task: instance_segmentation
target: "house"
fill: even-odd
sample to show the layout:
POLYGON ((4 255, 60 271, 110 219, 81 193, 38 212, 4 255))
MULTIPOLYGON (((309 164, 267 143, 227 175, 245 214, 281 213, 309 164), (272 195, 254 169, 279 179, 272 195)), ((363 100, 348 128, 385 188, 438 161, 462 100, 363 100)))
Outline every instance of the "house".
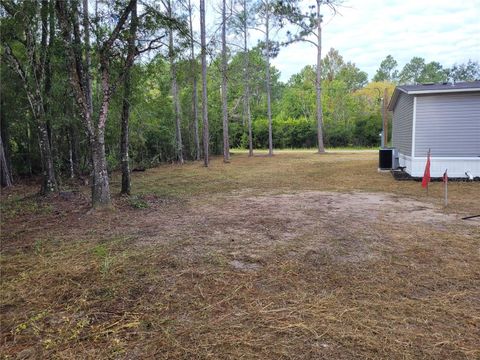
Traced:
POLYGON ((480 81, 468 82, 433 84, 407 85, 396 87, 387 109, 393 112, 393 124, 392 145, 398 157, 398 165, 405 168, 406 172, 415 177, 423 176, 428 151, 431 150, 431 177, 441 177, 447 168, 450 177, 466 177, 465 173, 469 172, 474 178, 480 176, 480 81))

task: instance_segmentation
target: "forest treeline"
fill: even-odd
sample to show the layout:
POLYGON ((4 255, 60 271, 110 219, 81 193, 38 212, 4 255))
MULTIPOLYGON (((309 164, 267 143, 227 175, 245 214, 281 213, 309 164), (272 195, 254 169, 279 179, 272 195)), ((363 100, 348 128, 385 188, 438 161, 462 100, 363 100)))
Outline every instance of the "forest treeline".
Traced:
POLYGON ((425 82, 470 81, 480 77, 479 63, 472 61, 446 68, 437 62, 415 57, 401 69, 390 54, 382 61, 373 79, 369 82, 368 75, 334 49, 321 53, 321 9, 334 10, 337 1, 315 0, 305 13, 300 1, 251 0, 219 1, 214 29, 206 29, 204 0, 199 5, 190 1, 118 0, 49 0, 29 1, 1 0, 1 113, 0 159, 2 164, 2 185, 9 185, 21 176, 42 175, 42 193, 57 191, 68 179, 91 178, 93 205, 108 205, 110 200, 109 175, 114 170, 122 170, 122 192, 130 193, 129 173, 135 168, 145 168, 164 162, 179 162, 203 159, 208 166, 208 154, 222 154, 227 162, 230 148, 258 149, 288 148, 317 147, 321 153, 324 146, 378 146, 382 126, 381 113, 385 88, 390 96, 396 84, 425 82), (308 41, 317 47, 317 58, 283 84, 279 73, 269 62, 282 48, 296 41, 308 41), (252 29, 261 29, 262 41, 250 45, 252 29), (199 35, 193 30, 201 23, 199 35))

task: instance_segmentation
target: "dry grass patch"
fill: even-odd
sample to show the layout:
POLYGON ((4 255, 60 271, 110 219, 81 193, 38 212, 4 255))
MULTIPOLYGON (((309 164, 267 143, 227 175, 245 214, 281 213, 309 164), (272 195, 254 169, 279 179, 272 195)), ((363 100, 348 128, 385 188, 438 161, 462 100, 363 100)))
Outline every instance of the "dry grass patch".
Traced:
POLYGON ((430 197, 426 198, 417 182, 395 182, 389 175, 376 172, 376 153, 311 154, 304 152, 283 152, 271 158, 234 154, 231 165, 215 160, 208 170, 197 164, 163 166, 135 176, 133 197, 113 199, 117 210, 100 215, 88 212, 88 200, 81 191, 72 199, 51 198, 46 201, 13 193, 2 194, 2 206, 16 213, 2 220, 1 352, 5 358, 117 358, 121 359, 174 358, 370 359, 475 359, 480 357, 480 227, 476 221, 460 221, 460 215, 479 213, 479 183, 451 183, 451 207, 445 212, 440 205, 441 184, 433 184, 430 197))

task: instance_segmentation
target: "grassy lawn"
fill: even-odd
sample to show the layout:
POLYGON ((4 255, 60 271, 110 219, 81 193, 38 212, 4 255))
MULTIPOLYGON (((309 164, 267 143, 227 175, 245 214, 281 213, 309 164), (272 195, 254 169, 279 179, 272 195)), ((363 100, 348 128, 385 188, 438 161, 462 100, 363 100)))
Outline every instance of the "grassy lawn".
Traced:
MULTIPOLYGON (((1 355, 6 358, 216 359, 479 359, 480 353, 480 219, 461 220, 462 216, 480 214, 480 183, 449 183, 449 209, 442 208, 442 183, 432 183, 428 198, 418 181, 395 181, 389 173, 377 173, 377 152, 331 151, 321 156, 311 151, 278 151, 271 159, 262 152, 250 159, 244 151, 235 151, 229 164, 216 157, 208 169, 197 163, 167 165, 133 174, 133 194, 128 198, 114 197, 114 210, 97 213, 89 211, 89 188, 83 187, 71 194, 42 199, 34 194, 38 187, 24 184, 2 193, 1 312, 1 355)), ((120 177, 112 176, 113 192, 119 193, 120 177)))

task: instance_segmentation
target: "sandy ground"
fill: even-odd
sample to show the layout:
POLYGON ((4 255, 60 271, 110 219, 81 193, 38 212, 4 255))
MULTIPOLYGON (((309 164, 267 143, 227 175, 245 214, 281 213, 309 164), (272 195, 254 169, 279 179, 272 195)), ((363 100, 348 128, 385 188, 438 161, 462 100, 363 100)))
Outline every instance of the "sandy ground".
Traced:
MULTIPOLYGON (((477 230, 479 221, 465 221, 455 214, 448 214, 432 204, 384 193, 344 193, 312 191, 273 195, 249 196, 247 191, 242 191, 243 194, 217 197, 214 201, 210 197, 208 205, 202 205, 206 200, 198 199, 187 205, 180 206, 176 212, 148 212, 138 219, 140 223, 132 234, 142 239, 138 244, 149 245, 168 242, 172 238, 195 239, 195 242, 187 242, 183 248, 183 257, 190 258, 201 255, 209 250, 217 251, 230 258, 232 266, 237 269, 255 270, 261 266, 261 258, 268 255, 275 246, 295 245, 296 240, 300 240, 305 252, 318 252, 327 257, 331 255, 337 261, 361 261, 380 256, 382 247, 393 246, 388 241, 392 233, 401 233, 403 229, 412 226, 425 227, 441 231, 451 226, 465 227, 466 233, 477 230), (378 229, 379 224, 391 229, 389 233, 378 229)), ((122 227, 117 230, 120 235, 130 231, 122 227)))

